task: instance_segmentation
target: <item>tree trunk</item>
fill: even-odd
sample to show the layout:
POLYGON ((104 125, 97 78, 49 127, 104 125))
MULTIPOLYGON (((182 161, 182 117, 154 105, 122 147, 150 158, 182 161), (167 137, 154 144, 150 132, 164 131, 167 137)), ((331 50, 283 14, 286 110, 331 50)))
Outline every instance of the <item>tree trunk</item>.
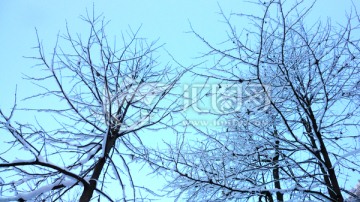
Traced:
POLYGON ((307 135, 310 140, 312 148, 315 151, 314 154, 318 160, 319 162, 318 164, 322 174, 323 179, 327 187, 327 190, 331 198, 337 197, 335 196, 332 190, 332 185, 326 168, 325 168, 323 163, 319 161, 324 161, 318 148, 318 146, 315 139, 314 140, 314 136, 315 130, 313 133, 313 129, 311 126, 309 121, 307 120, 302 120, 302 125, 303 123, 307 135))
MULTIPOLYGON (((280 142, 278 139, 278 134, 276 129, 274 132, 274 137, 276 138, 275 143, 275 155, 273 159, 273 164, 274 162, 275 167, 273 170, 274 186, 275 188, 280 190, 281 188, 280 180, 279 165, 279 157, 280 155, 279 150, 279 146, 280 142)), ((276 197, 278 202, 283 202, 283 195, 280 191, 276 192, 276 197)))
POLYGON ((334 199, 337 202, 342 202, 344 201, 339 184, 338 183, 336 175, 332 166, 331 160, 322 137, 322 135, 318 128, 315 117, 311 109, 310 110, 310 121, 311 119, 313 129, 318 140, 320 145, 320 151, 323 157, 325 165, 326 166, 328 175, 330 179, 331 184, 327 185, 331 187, 331 190, 329 194, 333 200, 334 199))
POLYGON ((89 202, 92 197, 94 191, 96 187, 96 185, 102 170, 105 164, 106 160, 106 156, 105 156, 99 160, 94 168, 94 171, 91 177, 90 181, 90 185, 86 188, 84 186, 84 189, 79 201, 82 202, 89 202))
POLYGON ((110 135, 113 134, 117 134, 117 132, 112 132, 110 129, 107 135, 107 139, 105 147, 101 149, 105 149, 104 156, 101 158, 99 160, 96 164, 94 168, 94 170, 89 183, 90 184, 88 187, 84 187, 84 189, 79 201, 82 202, 89 202, 91 199, 95 189, 96 189, 97 182, 101 173, 106 162, 106 160, 110 151, 115 144, 115 142, 117 137, 115 136, 110 135))

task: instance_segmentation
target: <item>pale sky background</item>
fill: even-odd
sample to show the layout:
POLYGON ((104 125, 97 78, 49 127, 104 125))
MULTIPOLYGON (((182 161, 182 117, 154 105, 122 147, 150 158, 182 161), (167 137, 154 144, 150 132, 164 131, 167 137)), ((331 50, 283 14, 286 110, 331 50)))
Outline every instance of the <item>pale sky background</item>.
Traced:
MULTIPOLYGON (((135 30, 142 25, 140 36, 153 40, 160 39, 159 43, 166 43, 165 48, 179 61, 185 66, 195 62, 192 58, 199 56, 199 52, 204 51, 202 43, 193 35, 185 32, 190 30, 189 22, 203 36, 213 42, 221 42, 225 35, 224 25, 219 14, 219 4, 225 13, 236 12, 252 12, 253 8, 239 0, 216 1, 208 0, 184 0, 180 1, 166 0, 142 1, 138 0, 130 1, 71 1, 39 0, 35 1, 23 0, 0 0, 0 109, 9 109, 13 102, 15 88, 17 84, 19 100, 39 90, 27 81, 22 80, 22 74, 36 74, 37 68, 30 68, 37 63, 30 59, 23 58, 23 56, 37 56, 35 50, 30 48, 37 46, 35 28, 37 28, 40 38, 43 42, 47 52, 50 52, 55 43, 57 32, 64 33, 66 20, 72 33, 81 32, 85 24, 79 19, 79 15, 84 15, 87 9, 91 11, 94 3, 96 13, 103 13, 107 20, 112 20, 106 32, 111 37, 116 35, 120 36, 121 31, 127 31, 130 27, 135 30)), ((314 21, 321 17, 322 19, 331 18, 333 23, 342 23, 345 19, 345 12, 350 10, 351 0, 319 0, 314 9, 312 14, 314 21)), ((236 26, 240 28, 242 24, 236 26)))
MULTIPOLYGON (((8 108, 12 105, 16 84, 18 91, 18 99, 31 95, 37 89, 27 81, 22 80, 23 74, 35 75, 39 72, 39 68, 30 68, 35 65, 36 61, 22 57, 25 56, 37 56, 36 50, 31 48, 37 45, 35 31, 36 27, 45 48, 46 53, 51 53, 58 33, 64 33, 66 22, 73 33, 80 32, 87 33, 88 29, 78 16, 86 14, 86 9, 91 11, 94 4, 96 13, 103 13, 107 20, 111 20, 106 33, 111 37, 128 31, 130 27, 135 30, 141 26, 140 36, 148 38, 150 41, 160 39, 159 44, 166 43, 165 48, 179 61, 186 66, 196 62, 192 58, 199 56, 199 53, 207 50, 204 46, 193 34, 187 33, 190 29, 189 23, 191 23, 195 30, 212 42, 221 42, 225 37, 225 26, 219 13, 219 5, 225 13, 236 12, 245 12, 249 13, 256 12, 254 8, 240 0, 229 0, 223 1, 201 0, 193 1, 187 0, 181 1, 167 0, 145 1, 136 0, 132 1, 69 1, 39 0, 35 1, 21 0, 8 1, 0 0, 0 108, 8 108)), ((350 10, 351 0, 318 0, 311 15, 313 20, 331 18, 333 22, 345 22, 345 12, 350 10)), ((168 58, 164 57, 164 65, 168 58)), ((241 28, 240 22, 237 28, 241 28)))
MULTIPOLYGON (((225 13, 234 12, 250 12, 249 5, 237 0, 215 1, 203 0, 193 1, 187 0, 181 1, 167 0, 145 1, 67 1, 39 0, 35 1, 21 0, 8 1, 0 0, 0 106, 5 107, 13 101, 8 99, 13 93, 17 84, 20 98, 24 93, 31 92, 34 87, 21 80, 22 73, 29 73, 38 70, 29 68, 34 65, 35 61, 23 58, 23 56, 33 56, 37 53, 32 49, 36 44, 35 26, 42 40, 49 53, 55 42, 57 33, 65 31, 65 22, 67 21, 71 29, 75 32, 80 31, 84 24, 78 17, 85 14, 86 9, 91 10, 94 2, 96 13, 103 13, 107 20, 111 20, 110 28, 107 35, 119 35, 130 27, 135 30, 142 25, 140 35, 153 40, 160 38, 160 43, 166 43, 165 48, 176 57, 176 59, 187 65, 193 62, 190 58, 198 56, 203 46, 192 34, 184 33, 190 30, 189 23, 198 31, 210 40, 219 42, 224 36, 224 26, 221 22, 222 18, 218 14, 220 5, 225 13)), ((315 20, 319 17, 325 18, 329 17, 335 22, 343 22, 345 13, 351 6, 351 0, 319 0, 312 14, 315 20)))

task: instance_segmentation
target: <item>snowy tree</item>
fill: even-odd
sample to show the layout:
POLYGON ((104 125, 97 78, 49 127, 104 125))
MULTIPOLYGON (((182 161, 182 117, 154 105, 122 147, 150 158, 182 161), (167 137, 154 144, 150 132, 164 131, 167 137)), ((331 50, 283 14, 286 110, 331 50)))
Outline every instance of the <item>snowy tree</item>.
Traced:
POLYGON ((222 201, 226 200, 243 201, 253 200, 264 201, 344 201, 344 194, 348 192, 345 181, 349 178, 348 173, 360 173, 359 158, 359 100, 360 64, 359 16, 354 9, 355 15, 349 15, 346 25, 334 25, 329 21, 310 24, 308 18, 315 3, 303 1, 296 2, 275 0, 266 2, 256 1, 261 14, 232 13, 228 18, 225 13, 221 12, 227 27, 225 40, 221 43, 212 43, 193 29, 193 33, 210 49, 202 56, 216 61, 214 66, 198 70, 196 75, 218 84, 217 91, 210 92, 214 97, 222 86, 239 86, 243 90, 236 95, 240 101, 241 106, 226 107, 222 113, 212 110, 207 115, 231 124, 224 125, 222 129, 203 127, 190 122, 188 131, 195 130, 197 134, 203 136, 196 139, 185 135, 174 145, 169 146, 169 152, 165 154, 154 152, 151 159, 154 168, 163 170, 173 175, 174 179, 169 181, 169 192, 193 201, 222 201))
POLYGON ((123 33, 118 41, 114 40, 105 33, 107 23, 102 16, 88 14, 81 19, 90 26, 88 33, 72 34, 67 25, 67 33, 58 37, 52 54, 47 54, 38 34, 37 48, 39 55, 31 58, 39 62, 36 68, 43 68, 36 75, 25 77, 39 86, 42 91, 24 100, 41 102, 41 107, 20 109, 17 108, 16 94, 14 105, 10 111, 4 109, 0 109, 0 122, 2 142, 0 162, 0 201, 20 200, 53 201, 72 200, 89 201, 97 197, 100 201, 130 200, 134 201, 147 196, 148 193, 155 194, 153 190, 141 187, 133 176, 138 172, 132 169, 130 162, 138 162, 137 151, 146 152, 146 144, 143 140, 144 134, 151 136, 153 130, 157 131, 166 128, 169 134, 174 122, 171 115, 179 109, 179 97, 174 90, 185 69, 176 69, 167 64, 160 64, 157 60, 157 52, 162 46, 138 36, 138 31, 123 33), (16 119, 19 109, 23 112, 34 112, 45 113, 49 119, 41 121, 41 115, 38 121, 21 122, 16 119))

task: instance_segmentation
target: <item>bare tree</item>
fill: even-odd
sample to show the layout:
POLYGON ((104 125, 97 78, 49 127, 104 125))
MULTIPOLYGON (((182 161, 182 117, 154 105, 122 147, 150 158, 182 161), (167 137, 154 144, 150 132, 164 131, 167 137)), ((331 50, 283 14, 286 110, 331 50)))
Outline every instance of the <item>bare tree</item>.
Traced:
POLYGON ((37 100, 47 106, 50 102, 55 103, 49 107, 18 109, 16 100, 10 112, 6 113, 4 109, 0 110, 0 122, 2 141, 0 169, 1 176, 0 191, 0 201, 19 200, 42 200, 61 201, 72 195, 71 200, 89 201, 97 197, 102 200, 116 201, 114 200, 133 201, 145 196, 144 191, 154 195, 153 190, 139 186, 133 177, 137 170, 132 170, 130 162, 138 161, 137 151, 146 152, 146 143, 142 141, 144 135, 152 135, 152 131, 156 131, 166 128, 169 134, 174 126, 172 114, 179 109, 178 101, 179 97, 173 91, 185 70, 171 68, 168 64, 160 64, 156 55, 161 47, 138 36, 138 31, 121 34, 121 44, 106 35, 105 28, 107 23, 102 16, 88 15, 81 19, 89 25, 89 32, 75 35, 70 33, 69 28, 64 36, 58 36, 56 44, 51 55, 46 54, 39 36, 37 48, 39 56, 31 57, 39 62, 38 67, 42 67, 43 72, 35 73, 39 76, 27 76, 43 91, 25 99, 37 100), (13 116, 20 110, 27 112, 43 112, 54 121, 19 123, 13 116))
POLYGON ((360 173, 359 159, 356 154, 360 151, 357 143, 359 139, 359 81, 360 76, 359 15, 349 15, 347 23, 343 25, 333 25, 329 22, 307 23, 306 18, 310 13, 315 2, 300 1, 295 3, 275 0, 268 2, 254 1, 262 11, 260 15, 232 13, 229 18, 222 12, 227 28, 227 38, 219 45, 214 45, 193 29, 193 33, 210 49, 203 57, 217 58, 215 65, 195 74, 219 84, 213 94, 217 94, 224 85, 228 87, 241 86, 242 93, 237 95, 241 100, 242 107, 233 106, 228 114, 214 111, 207 113, 218 120, 222 120, 229 124, 214 132, 207 127, 203 128, 189 120, 190 126, 203 137, 198 139, 181 137, 175 145, 169 146, 168 155, 154 152, 151 159, 154 167, 172 173, 175 179, 169 182, 170 192, 192 200, 220 201, 227 200, 287 201, 292 200, 329 201, 344 201, 344 193, 349 193, 345 183, 349 173, 360 173), (256 85, 253 91, 245 90, 256 85), (236 21, 239 17, 245 21, 236 21), (242 29, 236 29, 243 24, 242 29))

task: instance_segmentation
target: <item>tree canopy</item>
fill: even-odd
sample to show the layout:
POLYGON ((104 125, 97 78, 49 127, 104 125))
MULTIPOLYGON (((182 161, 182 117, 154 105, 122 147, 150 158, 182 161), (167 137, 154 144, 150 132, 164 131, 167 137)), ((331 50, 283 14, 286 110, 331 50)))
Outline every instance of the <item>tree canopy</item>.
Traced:
POLYGON ((28 75, 24 78, 35 84, 39 90, 22 101, 29 102, 34 100, 52 103, 18 109, 17 92, 13 107, 9 110, 0 109, 0 133, 3 137, 0 161, 0 201, 18 200, 53 201, 73 200, 86 201, 143 201, 170 197, 176 200, 205 201, 356 201, 359 196, 357 188, 353 189, 346 184, 350 173, 360 173, 359 157, 360 43, 359 37, 360 17, 355 8, 347 17, 346 24, 335 24, 330 21, 309 22, 308 18, 316 2, 274 0, 269 2, 253 1, 261 12, 253 13, 226 13, 220 9, 220 15, 226 27, 215 42, 190 25, 191 33, 208 49, 188 67, 163 49, 164 45, 139 36, 139 30, 122 32, 116 37, 111 37, 106 31, 108 23, 102 15, 88 13, 80 18, 89 27, 81 33, 73 33, 68 27, 65 33, 59 34, 53 50, 48 53, 41 40, 41 34, 37 33, 37 56, 28 57, 36 62, 37 76, 28 75), (160 192, 151 186, 146 187, 135 176, 138 172, 149 173, 168 183, 160 192), (46 114, 49 120, 18 121, 15 114, 25 113, 46 114), (148 142, 161 133, 169 137, 154 145, 148 142), (171 61, 162 62, 161 54, 166 54, 171 61))

